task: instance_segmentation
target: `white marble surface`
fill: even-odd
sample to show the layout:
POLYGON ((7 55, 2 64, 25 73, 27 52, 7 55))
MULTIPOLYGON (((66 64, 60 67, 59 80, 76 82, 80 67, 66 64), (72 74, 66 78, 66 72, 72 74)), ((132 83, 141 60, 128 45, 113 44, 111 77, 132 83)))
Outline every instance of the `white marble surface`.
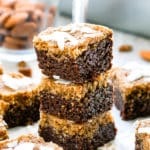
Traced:
MULTIPOLYGON (((132 35, 127 34, 115 31, 114 32, 114 41, 113 56, 114 54, 113 65, 116 66, 121 66, 134 61, 135 62, 140 62, 138 63, 143 64, 146 66, 150 66, 150 62, 147 62, 143 60, 139 57, 139 51, 143 49, 145 49, 150 50, 150 40, 139 37, 132 35), (133 47, 133 51, 131 52, 127 52, 121 53, 118 51, 118 47, 122 44, 131 44, 133 47)), ((119 115, 119 111, 117 111, 113 106, 113 110, 112 110, 115 120, 116 126, 118 130, 116 138, 112 143, 113 144, 109 144, 109 147, 104 147, 99 149, 108 150, 134 150, 134 122, 137 120, 129 121, 122 121, 119 115)), ((37 134, 38 127, 37 126, 37 122, 35 125, 26 127, 19 127, 12 129, 9 130, 10 136, 10 138, 12 138, 16 137, 21 134, 32 133, 37 134)), ((2 64, 4 67, 6 72, 11 71, 16 71, 17 69, 17 65, 14 63, 2 60, 2 64)), ((33 76, 38 79, 40 76, 39 70, 36 61, 30 61, 29 64, 33 69, 33 76)))

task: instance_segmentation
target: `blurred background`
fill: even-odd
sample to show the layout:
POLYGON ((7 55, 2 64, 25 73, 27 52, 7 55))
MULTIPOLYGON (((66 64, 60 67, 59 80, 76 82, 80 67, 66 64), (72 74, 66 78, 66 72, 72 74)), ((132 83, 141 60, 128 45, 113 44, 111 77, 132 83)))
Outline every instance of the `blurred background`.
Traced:
POLYGON ((0 59, 5 67, 11 69, 15 67, 10 67, 14 62, 26 61, 36 63, 36 57, 34 49, 32 43, 33 36, 37 35, 41 31, 45 29, 50 26, 56 26, 65 25, 74 22, 86 22, 98 24, 107 26, 113 29, 114 33, 114 59, 113 61, 115 65, 123 65, 127 61, 137 61, 149 65, 150 59, 150 10, 150 0, 131 0, 133 1, 125 0, 0 0, 0 59), (9 63, 7 62, 13 62, 13 63, 9 63))
MULTIPOLYGON (((87 13, 86 17, 88 22, 106 25, 122 31, 124 31, 136 34, 143 36, 150 37, 150 1, 148 0, 131 0, 133 1, 127 0, 88 0, 87 13)), ((72 0, 60 0, 59 9, 60 14, 64 15, 65 16, 71 17, 72 11, 72 0)))

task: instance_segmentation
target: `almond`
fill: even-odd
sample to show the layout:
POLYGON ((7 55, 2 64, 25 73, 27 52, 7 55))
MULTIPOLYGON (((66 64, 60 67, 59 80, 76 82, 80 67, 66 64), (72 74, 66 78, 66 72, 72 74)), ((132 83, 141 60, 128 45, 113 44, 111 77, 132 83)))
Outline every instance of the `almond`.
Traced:
POLYGON ((127 52, 132 51, 133 48, 132 45, 126 44, 124 44, 120 46, 119 49, 120 52, 127 52))
POLYGON ((141 50, 139 54, 141 58, 147 61, 150 61, 150 50, 141 50))
POLYGON ((20 24, 26 21, 28 17, 28 14, 25 12, 21 12, 19 13, 15 13, 10 16, 7 20, 4 25, 5 28, 9 28, 13 27, 18 24, 20 24))

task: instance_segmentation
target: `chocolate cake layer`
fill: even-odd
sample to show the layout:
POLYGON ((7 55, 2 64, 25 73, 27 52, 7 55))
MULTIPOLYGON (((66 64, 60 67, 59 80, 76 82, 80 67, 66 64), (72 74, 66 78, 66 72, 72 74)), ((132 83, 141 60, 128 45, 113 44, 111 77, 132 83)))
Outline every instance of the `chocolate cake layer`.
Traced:
POLYGON ((114 102, 116 106, 120 111, 122 118, 126 120, 138 118, 137 117, 147 116, 150 115, 150 72, 149 72, 143 68, 139 69, 134 67, 133 71, 132 69, 117 68, 112 71, 112 77, 114 89, 114 102))
POLYGON ((53 28, 49 28, 45 31, 40 34, 36 37, 35 37, 33 41, 39 63, 39 66, 44 74, 50 77, 54 75, 60 76, 60 78, 72 81, 76 83, 81 83, 93 80, 97 76, 101 73, 105 72, 111 68, 112 64, 111 65, 112 55, 112 31, 107 28, 100 26, 88 24, 74 24, 63 27, 53 28))
POLYGON ((90 150, 94 150, 115 138, 116 132, 115 126, 112 118, 110 112, 108 112, 101 115, 96 116, 98 117, 94 117, 90 120, 89 120, 85 123, 81 124, 77 124, 71 121, 57 118, 50 115, 44 114, 42 112, 41 116, 39 128, 39 132, 40 136, 44 138, 47 141, 52 141, 58 144, 64 148, 66 150, 74 149, 75 150, 85 150, 89 149, 90 150))
POLYGON ((63 84, 55 83, 55 81, 51 79, 45 78, 41 84, 42 85, 42 89, 39 95, 40 103, 41 103, 40 108, 40 110, 48 114, 51 114, 60 117, 60 118, 72 120, 76 122, 84 122, 93 117, 94 116, 107 111, 111 109, 113 102, 113 89, 112 84, 106 81, 101 81, 105 83, 103 83, 99 82, 102 80, 96 81, 95 79, 95 82, 82 85, 70 84, 67 85, 63 84))
POLYGON ((48 52, 44 51, 36 51, 39 63, 39 67, 41 68, 43 73, 48 76, 51 77, 54 75, 60 76, 60 78, 72 81, 76 83, 81 83, 93 80, 97 76, 101 73, 105 72, 111 68, 112 64, 111 65, 112 53, 112 42, 110 39, 106 39, 98 43, 96 43, 97 46, 94 44, 90 45, 88 50, 87 50, 81 55, 75 59, 73 59, 68 56, 65 57, 61 59, 59 59, 53 55, 49 55, 48 52))

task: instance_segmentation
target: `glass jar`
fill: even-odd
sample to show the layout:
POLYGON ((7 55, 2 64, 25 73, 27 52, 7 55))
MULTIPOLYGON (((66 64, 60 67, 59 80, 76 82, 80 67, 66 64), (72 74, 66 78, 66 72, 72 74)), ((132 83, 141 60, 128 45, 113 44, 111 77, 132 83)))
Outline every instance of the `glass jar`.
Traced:
POLYGON ((30 60, 34 60, 36 57, 32 43, 33 36, 34 36, 42 30, 48 26, 52 26, 53 24, 54 19, 56 11, 55 7, 41 0, 42 1, 24 0, 0 0, 0 59, 4 59, 8 61, 15 61, 26 60, 26 61, 30 60))

